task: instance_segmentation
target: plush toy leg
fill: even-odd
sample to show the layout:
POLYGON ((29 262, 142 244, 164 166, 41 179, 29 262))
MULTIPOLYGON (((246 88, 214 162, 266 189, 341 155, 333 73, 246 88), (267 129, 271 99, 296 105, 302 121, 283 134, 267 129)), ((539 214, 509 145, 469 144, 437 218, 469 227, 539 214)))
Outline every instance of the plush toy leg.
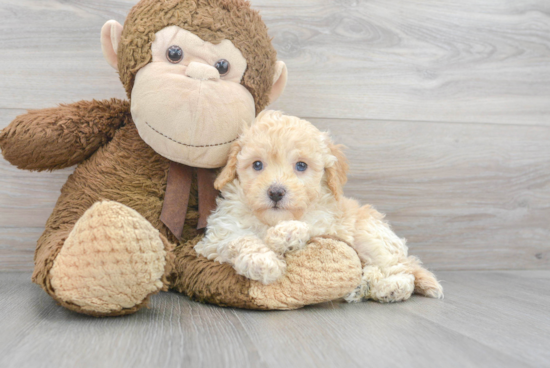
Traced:
POLYGON ((343 297, 356 287, 361 277, 361 264, 358 256, 354 249, 346 243, 330 238, 319 237, 312 240, 305 249, 286 256, 287 270, 285 277, 271 285, 264 285, 258 282, 252 283, 250 293, 256 304, 263 309, 294 309, 309 305, 338 299, 343 297))
POLYGON ((236 274, 230 265, 211 261, 197 255, 193 248, 200 238, 199 237, 176 248, 175 253, 174 277, 172 281, 172 287, 196 300, 224 306, 266 310, 275 309, 279 310, 296 309, 306 305, 330 301, 343 297, 355 289, 361 279, 361 263, 354 249, 345 243, 329 238, 314 238, 306 248, 286 255, 287 269, 285 276, 273 284, 265 285, 236 274))
POLYGON ((40 240, 36 258, 36 269, 32 279, 39 284, 62 305, 74 311, 97 316, 122 315, 132 313, 144 306, 150 295, 167 288, 166 274, 170 272, 170 245, 149 222, 134 210, 119 203, 110 201, 104 201, 95 204, 85 212, 72 228, 47 231, 40 240))

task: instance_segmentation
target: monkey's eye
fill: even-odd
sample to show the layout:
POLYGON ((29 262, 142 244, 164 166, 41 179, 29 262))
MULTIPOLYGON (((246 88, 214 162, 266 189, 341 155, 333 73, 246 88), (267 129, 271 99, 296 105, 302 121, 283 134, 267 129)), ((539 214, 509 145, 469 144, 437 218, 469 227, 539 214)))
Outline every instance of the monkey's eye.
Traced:
POLYGON ((183 58, 184 54, 182 49, 178 46, 174 45, 168 48, 166 52, 166 57, 168 61, 175 64, 180 62, 183 58))
POLYGON ((228 73, 230 66, 230 62, 225 59, 221 59, 217 61, 214 66, 218 71, 220 75, 224 75, 228 73))
POLYGON ((306 171, 308 166, 305 162, 299 162, 297 163, 296 164, 296 170, 302 172, 306 171))
POLYGON ((257 171, 261 171, 263 168, 263 163, 260 161, 255 161, 252 165, 253 169, 257 171))

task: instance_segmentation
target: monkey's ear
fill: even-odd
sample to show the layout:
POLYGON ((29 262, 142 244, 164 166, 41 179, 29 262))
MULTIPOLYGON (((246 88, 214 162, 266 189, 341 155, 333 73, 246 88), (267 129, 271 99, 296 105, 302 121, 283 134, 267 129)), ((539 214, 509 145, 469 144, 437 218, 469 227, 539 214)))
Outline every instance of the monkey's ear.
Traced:
POLYGON ((238 139, 231 146, 227 163, 215 181, 214 184, 214 188, 221 191, 225 185, 232 181, 236 178, 237 164, 237 156, 241 150, 241 143, 238 139))
POLYGON ((286 64, 282 61, 277 61, 275 67, 275 71, 272 88, 269 94, 269 102, 270 104, 276 101, 284 91, 287 81, 288 74, 286 64))
POLYGON ((118 70, 117 63, 118 65, 117 52, 118 46, 120 41, 123 28, 121 24, 114 20, 109 20, 103 25, 101 32, 101 42, 103 54, 108 63, 115 69, 118 70))

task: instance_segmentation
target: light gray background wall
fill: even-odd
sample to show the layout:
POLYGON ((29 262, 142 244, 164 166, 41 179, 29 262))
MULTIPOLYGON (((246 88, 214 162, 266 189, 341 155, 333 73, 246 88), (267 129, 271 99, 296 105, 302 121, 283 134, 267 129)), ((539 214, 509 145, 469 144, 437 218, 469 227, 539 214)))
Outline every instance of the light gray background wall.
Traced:
MULTIPOLYGON (((546 0, 470 0, 452 1, 430 0, 252 0, 253 6, 262 12, 280 57, 288 64, 290 80, 286 92, 273 107, 310 120, 322 129, 331 129, 335 140, 348 146, 347 154, 351 162, 351 174, 346 193, 385 212, 399 235, 408 238, 411 252, 421 257, 434 270, 544 269, 550 268, 550 60, 550 3, 546 0)), ((0 129, 27 109, 48 107, 85 99, 124 98, 124 91, 114 70, 103 60, 98 33, 106 19, 122 21, 135 1, 73 0, 1 0, 0 13, 0 129)), ((31 270, 35 243, 71 169, 48 173, 22 172, 0 159, 0 270, 31 270)))

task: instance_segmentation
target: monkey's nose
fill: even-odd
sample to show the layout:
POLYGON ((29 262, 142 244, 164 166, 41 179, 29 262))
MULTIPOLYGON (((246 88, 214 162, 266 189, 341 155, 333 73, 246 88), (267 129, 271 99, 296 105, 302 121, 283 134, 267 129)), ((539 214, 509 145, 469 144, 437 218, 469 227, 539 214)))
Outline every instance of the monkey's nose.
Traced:
POLYGON ((268 190, 268 195, 271 200, 275 203, 277 203, 285 196, 286 192, 284 188, 279 186, 271 186, 268 190))
POLYGON ((197 62, 191 62, 187 67, 185 71, 185 75, 191 78, 201 80, 219 80, 220 76, 218 70, 212 66, 203 63, 197 62))

